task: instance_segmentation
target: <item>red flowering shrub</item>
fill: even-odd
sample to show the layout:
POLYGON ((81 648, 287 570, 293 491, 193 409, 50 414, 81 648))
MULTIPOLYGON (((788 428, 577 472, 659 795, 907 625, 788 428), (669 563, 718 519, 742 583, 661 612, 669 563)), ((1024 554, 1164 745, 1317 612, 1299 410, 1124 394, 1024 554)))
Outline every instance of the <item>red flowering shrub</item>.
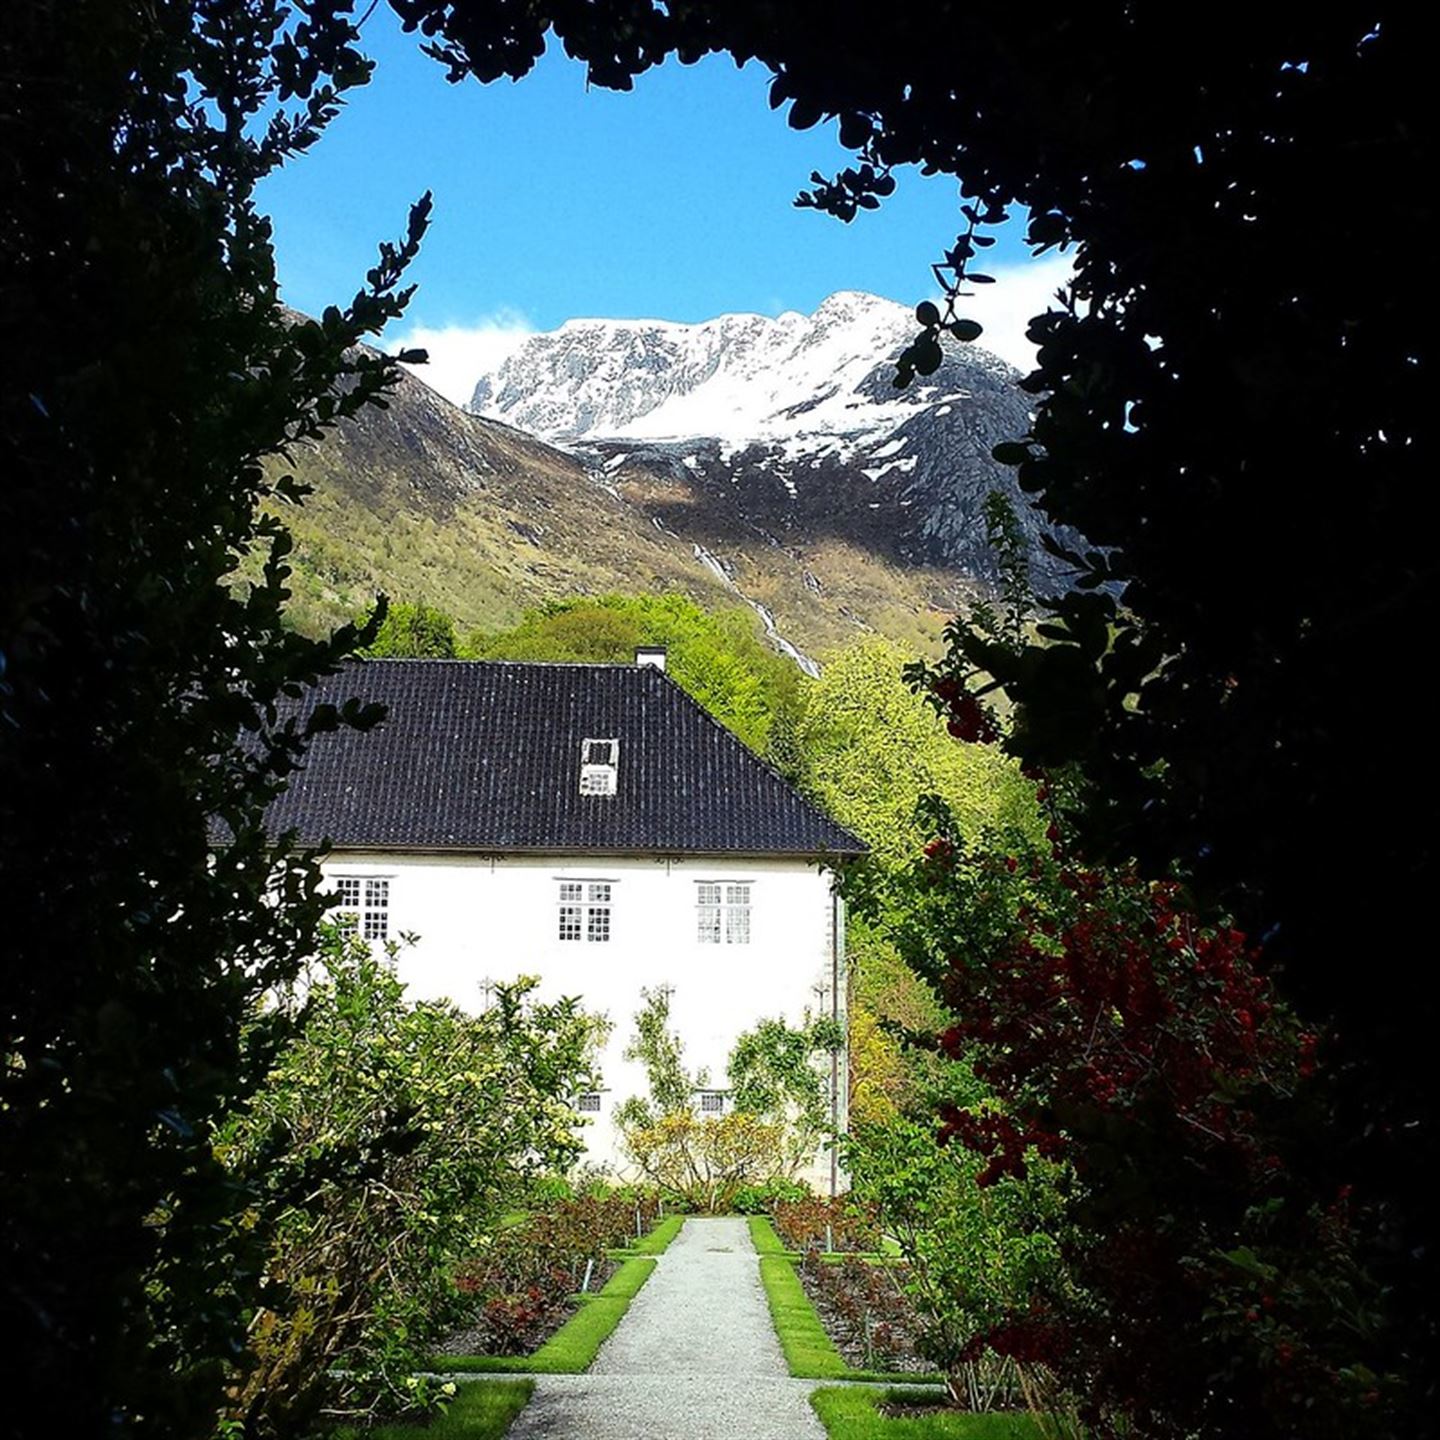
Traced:
POLYGON ((800 1199, 782 1200, 771 1206, 770 1215, 777 1232, 788 1248, 795 1250, 873 1251, 879 1247, 880 1239, 875 1219, 867 1210, 844 1197, 829 1199, 809 1195, 800 1199))
POLYGON ((996 1353, 1052 1365, 1078 1398, 1095 1435, 1129 1427, 1149 1436, 1381 1435, 1392 1382, 1378 1375, 1373 1294, 1354 1258, 1347 1216, 1308 1136, 1324 1124, 1311 1080, 1319 1042, 1278 998, 1252 945, 1231 925, 1202 923, 1179 886, 1071 863, 1058 817, 1039 852, 1016 840, 992 854, 965 846, 937 806, 932 818, 936 837, 905 879, 900 941, 912 965, 934 982, 954 1020, 934 1041, 944 1055, 966 1059, 998 1105, 943 1108, 938 1139, 984 1157, 976 1185, 1025 1176, 1037 1157, 1067 1160, 1077 1178, 1064 1250, 1073 1312, 1012 1317, 974 1342, 996 1353))

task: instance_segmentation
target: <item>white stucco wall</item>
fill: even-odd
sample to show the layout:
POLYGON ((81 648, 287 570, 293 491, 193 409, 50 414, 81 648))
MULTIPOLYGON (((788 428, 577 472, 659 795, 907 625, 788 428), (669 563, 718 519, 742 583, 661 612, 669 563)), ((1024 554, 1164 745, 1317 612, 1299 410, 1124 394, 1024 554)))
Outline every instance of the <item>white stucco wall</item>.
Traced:
MULTIPOLYGON (((834 959, 836 906, 828 874, 800 859, 513 856, 489 857, 409 853, 335 852, 323 863, 327 881, 346 876, 389 878, 389 934, 414 931, 421 938, 399 957, 400 974, 414 998, 447 998, 469 1011, 485 1004, 483 982, 538 974, 545 998, 574 995, 613 1023, 601 1060, 602 1110, 586 1128, 587 1163, 626 1173, 609 1116, 626 1097, 646 1092, 644 1068, 622 1058, 645 987, 672 986, 671 1023, 684 1042, 687 1068, 708 1071, 711 1085, 724 1090, 726 1062, 737 1036, 763 1017, 782 1017, 793 1024, 809 1014, 844 1014, 844 965, 834 959), (707 881, 751 884, 750 943, 702 943, 698 937, 697 884, 707 881), (611 939, 605 943, 559 940, 560 884, 566 881, 611 883, 611 939)), ((831 1186, 831 1158, 824 1152, 805 1178, 822 1192, 831 1186)), ((846 1085, 842 1063, 839 1085, 842 1127, 846 1085)))

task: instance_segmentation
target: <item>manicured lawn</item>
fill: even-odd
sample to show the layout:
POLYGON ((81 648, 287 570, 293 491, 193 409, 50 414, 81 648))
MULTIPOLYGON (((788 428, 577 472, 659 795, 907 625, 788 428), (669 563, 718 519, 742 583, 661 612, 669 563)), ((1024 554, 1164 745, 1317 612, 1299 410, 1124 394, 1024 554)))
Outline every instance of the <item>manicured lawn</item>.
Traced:
POLYGON ((792 1261, 782 1253, 761 1256, 760 1270, 775 1329, 791 1375, 799 1378, 872 1380, 916 1383, 932 1377, 865 1371, 851 1368, 830 1339, 813 1305, 804 1291, 792 1261))
POLYGON ((626 1260, 598 1294, 581 1297, 580 1308, 532 1356, 439 1356, 430 1363, 435 1371, 466 1373, 582 1373, 587 1369, 657 1264, 653 1258, 637 1257, 626 1260))
POLYGON ((811 1397, 811 1403, 825 1427, 830 1440, 1039 1440, 1039 1430, 1027 1414, 979 1414, 937 1407, 932 1414, 894 1419, 880 1414, 877 1406, 891 1399, 921 1403, 934 1398, 935 1391, 877 1391, 858 1388, 818 1389, 811 1397))
POLYGON ((336 1432, 337 1440, 414 1440, 421 1435, 427 1440, 500 1440, 530 1399, 534 1386, 530 1380, 470 1382, 462 1386, 444 1414, 422 1424, 398 1423, 370 1428, 346 1426, 336 1432))
POLYGON ((673 1214, 663 1219, 647 1234, 611 1254, 630 1256, 634 1255, 655 1256, 663 1252, 678 1234, 684 1223, 686 1216, 673 1214))
POLYGON ((752 1244, 760 1256, 786 1256, 794 1253, 787 1250, 774 1229, 772 1222, 765 1216, 752 1216, 747 1220, 752 1244))

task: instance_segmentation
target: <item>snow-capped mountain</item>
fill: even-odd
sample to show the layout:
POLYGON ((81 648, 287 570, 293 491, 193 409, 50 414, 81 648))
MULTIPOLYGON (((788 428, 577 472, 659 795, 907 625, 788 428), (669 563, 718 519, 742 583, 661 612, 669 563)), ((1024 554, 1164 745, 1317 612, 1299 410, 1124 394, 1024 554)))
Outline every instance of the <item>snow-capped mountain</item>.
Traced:
MULTIPOLYGON (((470 409, 553 440, 597 439, 676 440, 705 437, 732 448, 758 442, 779 442, 791 450, 829 448, 902 421, 914 412, 918 396, 907 392, 877 393, 865 384, 881 361, 912 339, 917 327, 909 308, 860 292, 840 292, 828 298, 810 317, 790 311, 776 318, 736 313, 696 325, 644 320, 571 320, 554 331, 535 336, 477 385, 470 409)), ((1009 367, 980 351, 975 364, 1003 377, 1009 367)))
MULTIPOLYGON (((1014 486, 1013 473, 992 461, 991 447, 1028 429, 1028 399, 1016 386, 1017 371, 981 348, 954 344, 940 370, 900 391, 893 386, 894 358, 918 331, 911 309, 872 295, 847 290, 828 297, 812 315, 725 315, 698 325, 646 320, 575 320, 529 339, 476 385, 470 410, 543 437, 586 458, 608 482, 648 479, 690 491, 689 504, 725 513, 737 531, 783 546, 821 532, 911 564, 940 564, 984 579, 994 573, 981 512, 990 489, 1009 493, 1033 539, 1042 523, 1014 486)), ((1041 584, 1057 579, 1052 560, 1035 546, 1035 571, 1041 584)))

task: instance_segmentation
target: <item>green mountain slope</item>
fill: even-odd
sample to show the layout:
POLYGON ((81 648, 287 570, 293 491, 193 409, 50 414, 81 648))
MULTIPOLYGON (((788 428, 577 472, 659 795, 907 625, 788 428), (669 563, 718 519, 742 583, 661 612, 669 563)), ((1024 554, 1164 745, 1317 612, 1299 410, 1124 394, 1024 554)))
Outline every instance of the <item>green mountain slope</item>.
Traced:
POLYGON ((681 593, 710 608, 744 601, 767 613, 772 643, 817 656, 866 632, 877 632, 918 650, 933 650, 947 617, 974 586, 956 570, 908 565, 855 540, 788 529, 781 539, 683 471, 629 466, 610 473, 517 431, 459 410, 413 377, 405 376, 386 411, 368 410, 319 446, 298 451, 292 469, 315 490, 303 506, 285 510, 296 540, 294 613, 297 625, 310 630, 360 611, 380 589, 397 598, 422 598, 454 615, 462 630, 512 625, 526 607, 554 597, 638 591, 681 593))

